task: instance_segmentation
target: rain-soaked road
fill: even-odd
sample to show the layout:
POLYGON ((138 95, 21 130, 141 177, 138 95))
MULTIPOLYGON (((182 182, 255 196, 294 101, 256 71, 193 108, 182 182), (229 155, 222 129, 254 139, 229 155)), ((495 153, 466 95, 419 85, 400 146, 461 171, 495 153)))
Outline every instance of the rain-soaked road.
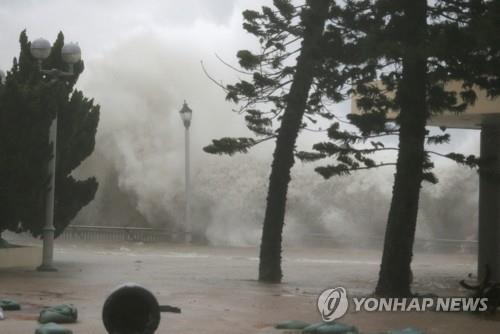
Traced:
MULTIPOLYGON (((161 303, 182 307, 182 314, 163 314, 158 333, 263 333, 277 322, 288 319, 319 321, 316 305, 317 295, 327 287, 345 286, 351 295, 369 294, 375 285, 380 254, 376 252, 317 248, 286 248, 284 255, 284 283, 280 285, 259 284, 255 280, 258 265, 256 248, 196 247, 172 245, 121 243, 58 242, 55 261, 59 271, 55 273, 40 273, 27 268, 22 269, 0 270, 0 296, 18 300, 25 308, 20 312, 6 312, 7 319, 0 322, 0 334, 16 334, 33 333, 36 326, 36 317, 41 307, 61 303, 73 303, 79 308, 79 322, 68 326, 77 334, 105 334, 101 319, 101 309, 106 296, 116 285, 126 282, 137 282, 154 292, 161 303)), ((500 318, 491 319, 462 313, 449 314, 428 312, 419 313, 349 313, 341 321, 356 325, 364 333, 411 326, 422 329, 429 333, 467 333, 496 334, 500 332, 500 318)), ((442 255, 420 254, 414 258, 414 291, 451 295, 464 294, 458 288, 457 281, 474 271, 474 256, 461 254, 442 255)))

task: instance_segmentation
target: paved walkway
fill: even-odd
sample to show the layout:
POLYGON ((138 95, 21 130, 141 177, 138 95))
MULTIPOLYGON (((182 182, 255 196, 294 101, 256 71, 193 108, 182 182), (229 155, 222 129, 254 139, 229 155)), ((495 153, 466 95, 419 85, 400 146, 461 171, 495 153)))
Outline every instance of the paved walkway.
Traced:
MULTIPOLYGON (((30 268, 23 268, 0 271, 0 297, 16 299, 24 306, 22 312, 6 312, 7 319, 0 322, 0 334, 22 334, 35 332, 37 314, 42 307, 62 303, 73 303, 79 308, 79 323, 67 326, 77 334, 106 334, 101 319, 101 309, 106 296, 116 285, 126 282, 136 282, 150 289, 162 303, 181 307, 183 314, 164 314, 158 333, 232 333, 261 333, 277 322, 288 319, 299 319, 312 322, 320 320, 315 306, 317 295, 327 287, 345 286, 351 294, 366 294, 371 292, 376 282, 380 254, 374 252, 327 249, 286 249, 284 263, 285 283, 280 285, 259 284, 255 280, 258 265, 256 248, 229 248, 189 247, 174 245, 153 245, 105 243, 59 243, 56 252, 56 263, 59 271, 55 273, 39 273, 30 268)), ((489 319, 467 314, 407 313, 350 313, 343 318, 344 322, 353 324, 365 332, 375 332, 393 328, 416 327, 435 334, 464 333, 499 334, 500 318, 489 319)), ((415 260, 415 291, 452 295, 463 294, 457 289, 459 280, 474 270, 474 257, 466 255, 418 255, 415 260)))

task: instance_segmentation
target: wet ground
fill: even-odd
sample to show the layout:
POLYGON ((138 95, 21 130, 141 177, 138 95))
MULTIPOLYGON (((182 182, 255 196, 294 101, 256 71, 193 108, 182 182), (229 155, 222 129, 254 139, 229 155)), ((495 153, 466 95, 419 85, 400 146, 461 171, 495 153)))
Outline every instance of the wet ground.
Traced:
MULTIPOLYGON (((199 247, 159 244, 59 242, 56 251, 56 264, 59 270, 55 273, 39 273, 30 268, 0 270, 0 297, 15 299, 23 305, 21 312, 5 312, 7 319, 0 322, 0 334, 34 333, 38 313, 42 307, 62 303, 73 303, 79 308, 79 322, 68 326, 77 334, 106 334, 101 319, 102 305, 108 294, 115 286, 125 282, 135 282, 143 285, 152 291, 161 303, 181 307, 182 314, 163 314, 158 333, 264 333, 277 322, 289 319, 298 319, 311 322, 320 321, 316 307, 316 298, 321 291, 329 287, 345 286, 351 295, 365 295, 371 293, 375 285, 379 266, 380 253, 371 251, 318 248, 286 248, 284 256, 284 283, 280 285, 261 284, 255 281, 258 265, 257 248, 199 247)), ((496 334, 500 332, 500 319, 461 313, 427 313, 349 313, 341 321, 358 326, 361 331, 369 333, 395 328, 416 327, 430 333, 467 333, 496 334)), ((475 270, 474 256, 462 254, 417 254, 414 263, 414 291, 454 296, 465 294, 458 287, 458 281, 475 270)))

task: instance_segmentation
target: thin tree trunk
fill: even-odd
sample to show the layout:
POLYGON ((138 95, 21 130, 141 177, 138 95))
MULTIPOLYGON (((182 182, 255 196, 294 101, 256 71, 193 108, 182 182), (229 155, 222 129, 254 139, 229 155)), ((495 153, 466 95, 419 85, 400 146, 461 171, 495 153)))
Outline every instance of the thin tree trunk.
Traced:
POLYGON ((400 117, 399 153, 397 161, 393 193, 386 230, 383 254, 376 294, 382 296, 411 296, 411 264, 420 190, 423 172, 425 132, 425 127, 428 114, 426 103, 426 57, 422 53, 426 30, 426 0, 405 0, 405 17, 406 27, 405 36, 402 79, 398 97, 401 106, 400 117))
POLYGON ((318 60, 316 51, 323 33, 330 1, 326 0, 309 0, 307 3, 309 7, 308 11, 303 18, 305 27, 301 51, 297 61, 296 70, 288 96, 287 103, 283 116, 276 143, 271 170, 261 244, 260 252, 259 281, 274 283, 280 283, 282 278, 281 261, 282 233, 284 222, 288 185, 291 179, 290 171, 294 163, 294 151, 297 137, 299 132, 314 74, 314 68, 318 60))

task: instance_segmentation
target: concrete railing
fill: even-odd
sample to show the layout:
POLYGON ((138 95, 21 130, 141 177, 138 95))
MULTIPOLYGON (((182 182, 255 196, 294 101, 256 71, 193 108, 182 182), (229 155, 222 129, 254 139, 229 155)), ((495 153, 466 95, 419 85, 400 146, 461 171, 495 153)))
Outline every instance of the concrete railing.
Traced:
MULTIPOLYGON (((73 225, 66 228, 62 235, 57 240, 109 241, 153 242, 162 242, 178 240, 183 240, 184 234, 183 230, 167 229, 132 227, 83 226, 81 225, 73 225)), ((357 238, 349 237, 336 237, 320 233, 310 233, 305 235, 301 236, 300 240, 290 242, 290 245, 296 245, 300 244, 313 247, 326 247, 330 248, 343 247, 355 247, 371 249, 382 249, 384 240, 383 237, 361 237, 357 238)), ((477 252, 477 240, 465 240, 434 238, 415 238, 414 250, 427 252, 438 251, 450 252, 473 253, 477 252)), ((17 234, 6 232, 4 236, 7 240, 15 242, 19 240, 24 242, 23 244, 29 243, 35 240, 30 236, 26 234, 17 234)))
MULTIPOLYGON (((351 238, 353 237, 331 237, 333 236, 317 233, 311 233, 304 236, 303 240, 307 245, 325 247, 346 247, 355 246, 360 248, 377 249, 383 249, 384 238, 375 236, 369 237, 351 238)), ((438 238, 416 238, 414 242, 414 247, 415 251, 427 252, 438 251, 450 252, 473 253, 477 252, 478 244, 478 240, 465 240, 438 238)))
POLYGON ((175 238, 183 232, 177 231, 152 228, 130 227, 117 227, 95 226, 86 226, 74 225, 72 226, 68 226, 65 230, 59 237, 59 239, 66 240, 78 240, 101 241, 124 241, 147 242, 169 241, 175 238))

